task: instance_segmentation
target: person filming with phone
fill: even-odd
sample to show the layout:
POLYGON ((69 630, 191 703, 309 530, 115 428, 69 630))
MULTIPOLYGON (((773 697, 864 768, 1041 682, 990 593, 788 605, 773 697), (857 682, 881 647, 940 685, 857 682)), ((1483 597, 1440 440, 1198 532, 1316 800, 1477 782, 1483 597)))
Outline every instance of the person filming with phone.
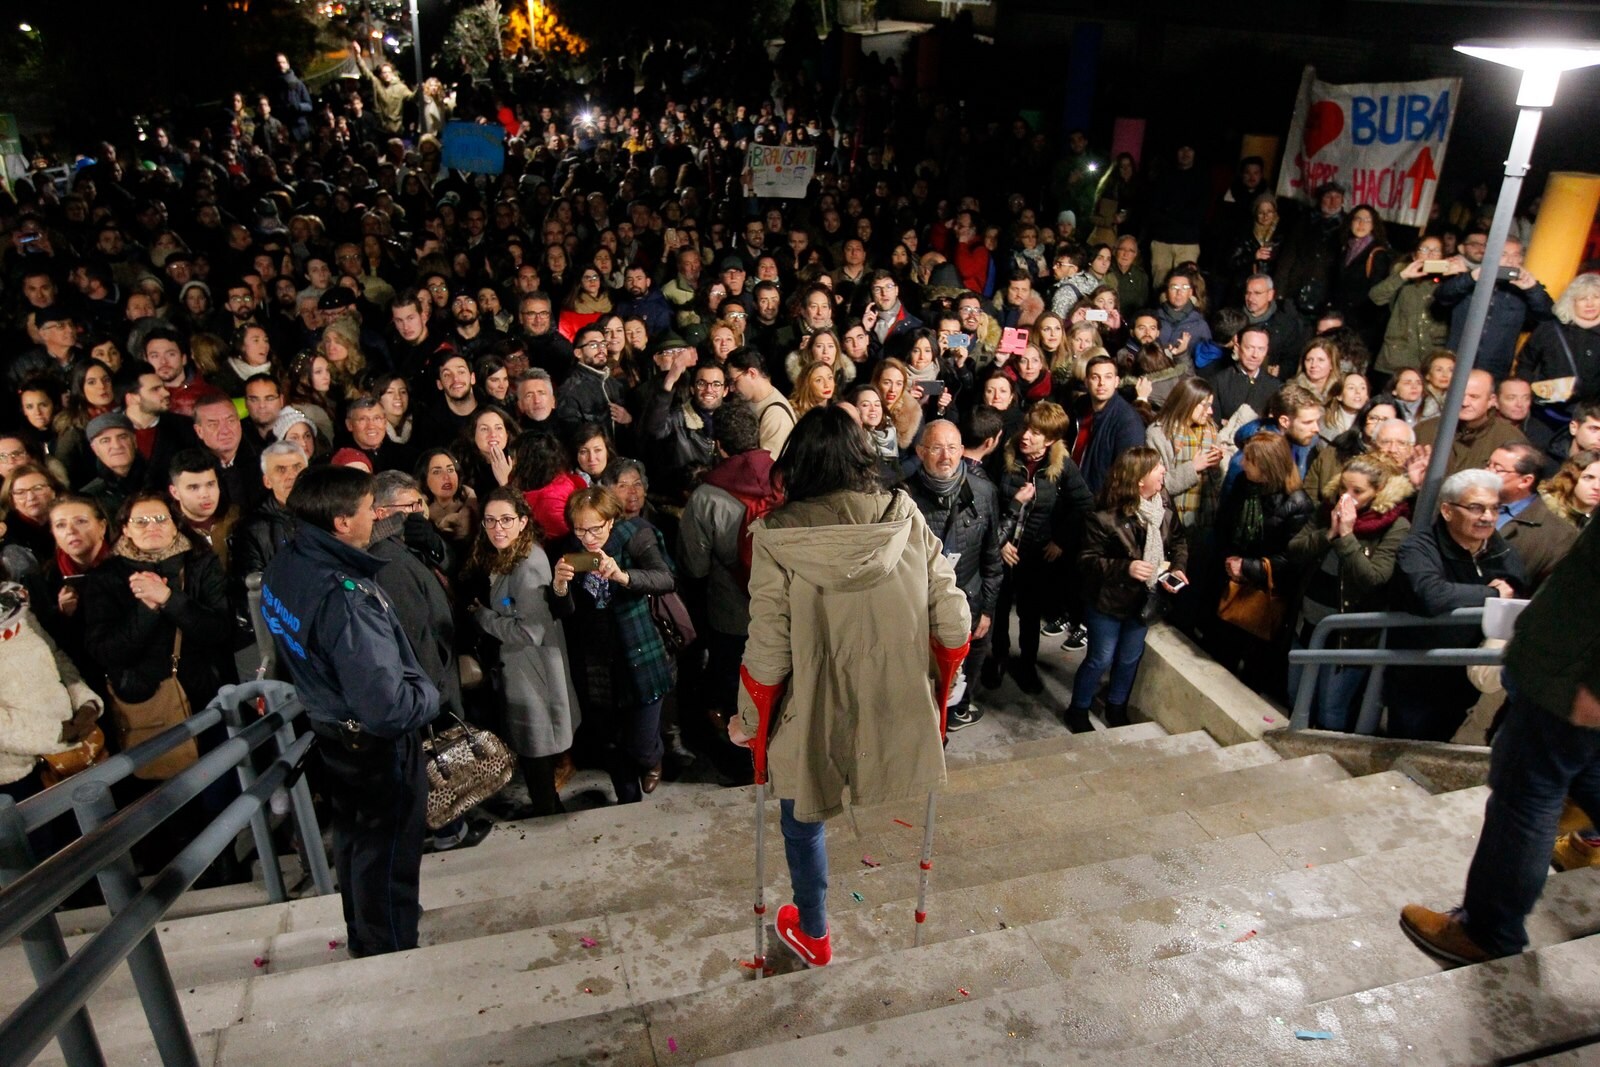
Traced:
MULTIPOLYGON (((1542 284, 1523 267, 1524 248, 1520 240, 1508 236, 1501 253, 1495 285, 1475 362, 1475 368, 1488 371, 1497 382, 1510 374, 1520 333, 1553 316, 1554 302, 1542 284)), ((1461 254, 1446 261, 1445 276, 1434 292, 1434 305, 1450 310, 1451 319, 1446 348, 1459 352, 1467 324, 1472 293, 1484 266, 1474 265, 1461 254)), ((1470 245, 1479 234, 1469 234, 1466 245, 1470 245)))

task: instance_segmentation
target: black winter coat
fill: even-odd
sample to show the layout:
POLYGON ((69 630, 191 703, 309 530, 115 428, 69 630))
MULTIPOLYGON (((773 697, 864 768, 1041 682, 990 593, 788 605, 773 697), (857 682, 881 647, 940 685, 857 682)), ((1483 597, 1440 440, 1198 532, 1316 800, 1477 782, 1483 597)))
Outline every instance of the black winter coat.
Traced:
POLYGON ((233 530, 229 538, 229 568, 236 580, 241 582, 246 575, 264 570, 273 557, 293 539, 297 523, 295 517, 269 495, 266 501, 233 530))
MULTIPOLYGON (((1148 587, 1129 573, 1129 563, 1144 558, 1145 525, 1138 516, 1108 511, 1098 511, 1087 517, 1078 563, 1084 577, 1086 601, 1098 612, 1120 619, 1134 618, 1140 614, 1147 600, 1148 587)), ((1164 555, 1172 570, 1185 572, 1188 562, 1188 548, 1182 524, 1178 519, 1170 498, 1162 493, 1166 509, 1161 526, 1164 555)))
POLYGON ((1242 538, 1237 528, 1246 496, 1258 487, 1241 476, 1232 485, 1220 504, 1216 529, 1221 558, 1238 556, 1243 558, 1243 575, 1249 582, 1264 587, 1268 584, 1263 560, 1271 562, 1274 589, 1288 589, 1292 583, 1288 553, 1289 543, 1314 515, 1315 505, 1303 490, 1265 494, 1262 499, 1263 523, 1259 539, 1242 538))
POLYGON ((1579 380, 1574 388, 1572 400, 1579 401, 1600 397, 1600 325, 1588 328, 1552 319, 1539 324, 1518 356, 1518 375, 1532 382, 1576 375, 1579 380))
POLYGON ((1000 495, 1005 509, 1005 521, 1001 531, 1001 544, 1014 541, 1024 557, 1038 556, 1049 542, 1070 553, 1075 550, 1085 517, 1094 510, 1094 499, 1078 468, 1061 442, 1051 444, 1031 480, 1036 488, 1035 497, 1026 504, 1017 504, 1014 496, 1031 479, 1014 442, 1007 445, 1000 495), (1015 534, 1021 525, 1020 540, 1015 534))
POLYGON ((86 653, 120 698, 131 701, 147 700, 170 672, 174 638, 183 631, 178 676, 194 712, 203 708, 223 685, 237 681, 234 665, 235 627, 222 565, 208 547, 198 547, 154 564, 113 555, 88 575, 80 595, 80 610, 84 615, 86 653), (152 571, 166 578, 172 593, 160 610, 151 610, 133 597, 128 579, 138 571, 152 571))
MULTIPOLYGON (((418 662, 439 691, 441 712, 464 713, 456 655, 456 627, 451 605, 444 586, 428 564, 408 547, 402 533, 403 524, 389 520, 381 522, 367 551, 383 562, 374 578, 384 593, 409 640, 418 662)), ((418 516, 426 526, 426 517, 418 516)))
POLYGON ((945 556, 953 556, 957 583, 967 597, 970 616, 975 627, 981 614, 993 617, 1004 572, 999 550, 1002 542, 1002 512, 996 487, 983 476, 969 473, 957 490, 953 517, 947 498, 938 498, 916 473, 908 477, 903 486, 931 530, 941 541, 945 556))

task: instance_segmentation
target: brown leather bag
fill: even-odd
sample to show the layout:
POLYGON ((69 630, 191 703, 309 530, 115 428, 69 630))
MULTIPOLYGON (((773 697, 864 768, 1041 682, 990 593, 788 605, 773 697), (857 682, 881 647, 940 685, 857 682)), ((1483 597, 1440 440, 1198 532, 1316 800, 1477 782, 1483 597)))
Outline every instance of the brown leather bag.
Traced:
MULTIPOLYGON (((176 633, 171 659, 171 671, 149 699, 137 702, 126 701, 117 694, 107 678, 107 686, 113 721, 117 732, 120 750, 124 751, 187 720, 191 714, 190 702, 177 676, 181 655, 182 631, 176 633)), ((191 738, 134 772, 136 777, 147 780, 165 780, 174 777, 195 763, 199 757, 197 741, 191 738)))
POLYGON ((42 784, 47 788, 110 758, 104 734, 100 726, 94 726, 89 733, 73 747, 58 753, 45 754, 40 757, 44 765, 40 770, 42 784))
POLYGON ((1265 589, 1252 583, 1230 580, 1228 589, 1218 605, 1217 614, 1219 618, 1264 641, 1271 641, 1276 635, 1283 621, 1286 605, 1285 601, 1275 595, 1270 561, 1263 559, 1262 564, 1266 574, 1267 584, 1265 589))

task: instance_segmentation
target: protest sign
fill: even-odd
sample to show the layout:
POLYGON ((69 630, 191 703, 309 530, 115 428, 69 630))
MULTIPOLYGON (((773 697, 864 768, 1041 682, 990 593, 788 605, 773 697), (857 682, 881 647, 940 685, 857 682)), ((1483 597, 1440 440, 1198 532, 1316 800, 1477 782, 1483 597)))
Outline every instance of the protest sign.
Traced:
POLYGON ((446 124, 441 137, 442 154, 441 162, 444 167, 477 174, 501 174, 504 163, 504 127, 498 124, 483 124, 453 121, 446 124))
POLYGON ((752 145, 748 151, 747 162, 752 182, 752 194, 759 197, 788 198, 803 198, 816 169, 817 148, 813 147, 799 147, 752 145))

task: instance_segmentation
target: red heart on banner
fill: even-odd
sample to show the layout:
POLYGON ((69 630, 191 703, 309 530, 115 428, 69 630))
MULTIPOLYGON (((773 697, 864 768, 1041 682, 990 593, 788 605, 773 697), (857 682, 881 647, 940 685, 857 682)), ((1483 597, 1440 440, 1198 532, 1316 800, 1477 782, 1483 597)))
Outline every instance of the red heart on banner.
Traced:
POLYGON ((1344 115, 1341 107, 1333 101, 1319 100, 1311 105, 1307 116, 1304 134, 1305 153, 1307 157, 1315 156, 1321 149, 1334 141, 1344 130, 1344 115))

